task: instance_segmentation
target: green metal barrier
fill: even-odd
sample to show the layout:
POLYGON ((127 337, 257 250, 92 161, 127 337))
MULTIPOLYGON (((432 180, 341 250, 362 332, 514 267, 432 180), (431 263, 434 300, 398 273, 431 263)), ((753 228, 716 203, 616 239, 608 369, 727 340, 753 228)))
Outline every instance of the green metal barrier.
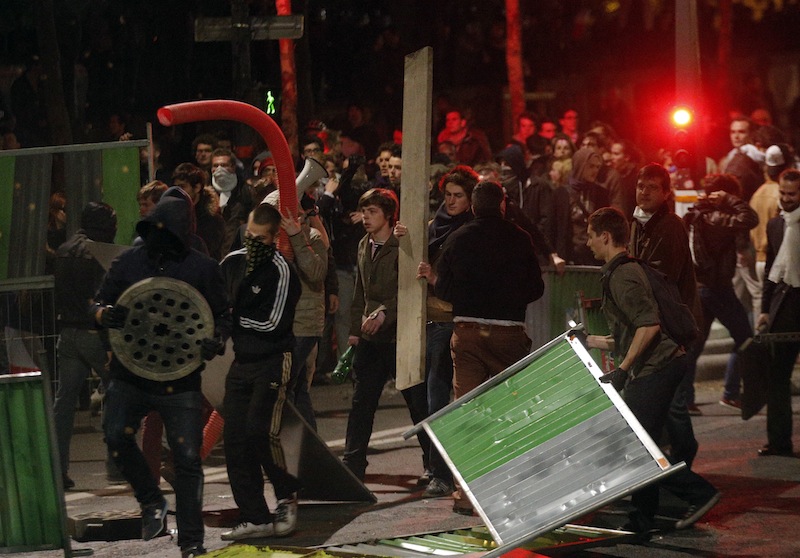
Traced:
POLYGON ((493 558, 622 497, 681 468, 683 464, 671 465, 613 388, 596 380, 603 373, 577 338, 563 333, 536 351, 420 423, 403 435, 408 438, 422 428, 428 433, 498 544, 485 558, 493 558))
POLYGON ((577 296, 579 292, 586 298, 600 298, 602 294, 600 267, 586 266, 567 266, 565 273, 560 277, 553 272, 549 273, 549 323, 550 327, 548 339, 552 339, 568 328, 567 320, 572 319, 576 322, 580 322, 580 313, 577 296))
POLYGON ((39 371, 30 373, 0 376, 0 553, 63 549, 65 556, 73 556, 67 531, 63 494, 57 463, 49 386, 39 371))

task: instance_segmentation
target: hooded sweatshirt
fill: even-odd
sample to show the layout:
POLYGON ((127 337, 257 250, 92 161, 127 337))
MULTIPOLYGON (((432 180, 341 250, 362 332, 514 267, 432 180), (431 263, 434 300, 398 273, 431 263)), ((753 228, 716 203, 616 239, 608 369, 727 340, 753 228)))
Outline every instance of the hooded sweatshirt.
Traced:
POLYGON ((602 160, 596 152, 589 148, 580 148, 573 157, 573 168, 569 178, 570 218, 572 237, 571 252, 566 259, 577 265, 600 265, 586 245, 587 235, 588 217, 597 209, 609 206, 609 199, 608 192, 596 183, 586 180, 584 176, 589 162, 595 159, 602 160))
MULTIPOLYGON (((192 208, 185 198, 169 196, 165 193, 154 209, 136 225, 136 229, 144 242, 119 256, 113 263, 95 296, 95 303, 90 310, 93 316, 99 306, 114 305, 125 290, 139 281, 151 277, 169 277, 183 281, 197 289, 207 301, 215 318, 214 334, 226 338, 230 331, 229 305, 224 284, 216 261, 189 247, 191 235, 192 208)), ((111 378, 128 382, 149 393, 164 394, 200 390, 200 373, 204 367, 204 363, 188 375, 175 381, 161 382, 145 379, 134 374, 125 368, 116 357, 112 357, 110 368, 111 378)))

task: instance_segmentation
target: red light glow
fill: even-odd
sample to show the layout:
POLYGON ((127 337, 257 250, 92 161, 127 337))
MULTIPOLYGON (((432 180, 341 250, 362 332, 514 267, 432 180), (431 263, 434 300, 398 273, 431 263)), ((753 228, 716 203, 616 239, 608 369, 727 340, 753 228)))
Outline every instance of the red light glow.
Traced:
POLYGON ((684 108, 680 108, 673 111, 672 116, 673 123, 678 126, 684 127, 690 124, 692 120, 692 114, 688 109, 684 108))

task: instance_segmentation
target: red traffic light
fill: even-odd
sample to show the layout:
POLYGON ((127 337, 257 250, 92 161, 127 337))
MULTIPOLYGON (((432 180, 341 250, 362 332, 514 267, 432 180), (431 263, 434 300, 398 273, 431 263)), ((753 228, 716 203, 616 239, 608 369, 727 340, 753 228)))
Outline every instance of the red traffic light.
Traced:
POLYGON ((690 110, 684 107, 680 107, 673 110, 672 115, 672 120, 673 124, 677 126, 682 128, 690 125, 693 119, 693 116, 690 110))

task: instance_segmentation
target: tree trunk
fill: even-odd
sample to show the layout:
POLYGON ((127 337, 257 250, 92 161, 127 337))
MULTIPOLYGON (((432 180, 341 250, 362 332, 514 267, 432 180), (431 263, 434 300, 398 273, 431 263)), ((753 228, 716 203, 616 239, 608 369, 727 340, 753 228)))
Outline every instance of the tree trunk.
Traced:
POLYGON ((732 107, 732 98, 730 90, 730 62, 732 47, 732 35, 733 29, 732 4, 732 0, 719 0, 720 25, 719 40, 718 46, 717 91, 720 106, 727 108, 732 107))
MULTIPOLYGON (((294 41, 290 39, 279 39, 279 45, 282 81, 282 90, 281 109, 282 129, 292 153, 297 155, 299 151, 298 144, 297 105, 297 86, 294 53, 294 41)), ((291 15, 291 5, 290 0, 276 0, 277 15, 291 15)))
POLYGON ((507 25, 506 56, 512 123, 514 126, 521 113, 525 111, 524 87, 524 80, 522 63, 521 30, 519 7, 519 0, 505 0, 507 25))
POLYGON ((63 83, 61 72, 60 55, 56 31, 54 5, 53 0, 36 0, 36 12, 38 16, 36 20, 37 38, 43 70, 46 77, 40 85, 45 102, 50 132, 50 141, 52 145, 64 145, 73 143, 69 117, 64 96, 63 83))

